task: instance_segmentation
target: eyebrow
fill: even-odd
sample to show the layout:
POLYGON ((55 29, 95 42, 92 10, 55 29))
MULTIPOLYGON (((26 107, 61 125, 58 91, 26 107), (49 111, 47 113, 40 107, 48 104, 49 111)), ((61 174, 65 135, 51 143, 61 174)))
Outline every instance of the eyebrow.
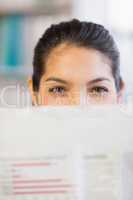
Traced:
POLYGON ((88 82, 87 81, 87 85, 92 84, 99 82, 106 81, 111 82, 111 80, 107 78, 103 77, 99 77, 101 78, 97 78, 92 80, 88 82))
MULTIPOLYGON (((87 82, 87 85, 97 83, 98 82, 107 81, 111 82, 111 80, 107 78, 103 77, 99 77, 101 78, 97 78, 87 82)), ((51 77, 45 80, 47 82, 52 81, 59 82, 63 84, 67 84, 69 83, 65 80, 55 77, 51 77)))
POLYGON ((46 78, 46 82, 53 81, 59 82, 65 84, 69 83, 68 82, 62 79, 54 77, 51 77, 47 79, 46 78))

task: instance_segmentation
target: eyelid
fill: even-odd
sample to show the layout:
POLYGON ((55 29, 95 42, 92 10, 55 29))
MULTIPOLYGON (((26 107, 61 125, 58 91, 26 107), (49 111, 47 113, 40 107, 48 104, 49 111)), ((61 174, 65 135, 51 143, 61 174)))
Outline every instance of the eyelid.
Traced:
POLYGON ((98 88, 104 88, 109 90, 109 86, 107 85, 108 86, 101 84, 93 84, 92 86, 88 86, 87 89, 98 88))
POLYGON ((49 86, 49 88, 62 88, 66 90, 68 89, 64 86, 62 85, 55 85, 53 86, 49 86))
POLYGON ((98 89, 102 89, 106 92, 110 92, 109 91, 108 87, 102 86, 94 86, 88 89, 90 91, 94 90, 98 88, 98 89))
POLYGON ((52 86, 48 88, 48 91, 52 93, 52 92, 55 93, 51 90, 53 90, 57 88, 61 88, 65 91, 63 92, 67 92, 68 90, 66 87, 59 85, 55 86, 52 86))

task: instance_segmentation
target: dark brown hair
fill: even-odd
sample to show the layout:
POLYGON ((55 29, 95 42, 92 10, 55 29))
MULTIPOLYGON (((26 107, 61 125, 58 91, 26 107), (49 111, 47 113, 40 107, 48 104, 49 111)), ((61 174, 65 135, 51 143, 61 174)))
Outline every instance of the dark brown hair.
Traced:
POLYGON ((103 54, 111 61, 111 65, 112 73, 114 78, 117 91, 119 91, 121 87, 120 66, 120 55, 117 47, 115 42, 113 38, 110 34, 108 30, 107 30, 101 25, 89 22, 80 21, 76 19, 72 19, 74 20, 58 23, 60 24, 55 24, 50 26, 45 32, 39 40, 36 46, 34 51, 33 66, 33 77, 32 75, 33 83, 33 87, 34 91, 38 91, 39 90, 40 80, 42 76, 45 71, 46 61, 50 52, 52 51, 52 49, 65 42, 70 42, 68 43, 73 44, 79 47, 91 48, 97 50, 103 54))

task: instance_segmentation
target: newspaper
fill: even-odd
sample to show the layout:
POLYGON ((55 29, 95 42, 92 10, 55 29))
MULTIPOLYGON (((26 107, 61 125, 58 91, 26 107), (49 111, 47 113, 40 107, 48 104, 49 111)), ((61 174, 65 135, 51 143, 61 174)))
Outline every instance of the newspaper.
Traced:
POLYGON ((100 200, 132 200, 133 192, 132 193, 133 181, 133 161, 132 157, 133 141, 132 133, 133 123, 132 117, 126 116, 121 113, 116 112, 114 118, 110 117, 114 114, 113 110, 111 115, 107 114, 107 111, 103 111, 102 115, 97 111, 91 113, 91 115, 80 110, 61 110, 57 111, 49 109, 46 111, 34 110, 2 110, 0 115, 1 123, 0 146, 0 200, 100 200))

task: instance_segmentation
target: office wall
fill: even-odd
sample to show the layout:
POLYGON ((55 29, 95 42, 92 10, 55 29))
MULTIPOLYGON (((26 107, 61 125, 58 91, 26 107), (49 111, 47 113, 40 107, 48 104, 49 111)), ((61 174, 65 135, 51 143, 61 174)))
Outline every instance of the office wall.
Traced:
MULTIPOLYGON (((83 20, 91 21, 102 24, 110 30, 116 41, 120 50, 121 54, 121 70, 122 76, 126 83, 126 95, 132 95, 133 91, 133 79, 132 81, 133 67, 132 53, 133 47, 133 34, 132 23, 130 19, 132 18, 132 1, 128 0, 123 2, 119 0, 117 2, 114 0, 71 0, 67 1, 53 0, 54 4, 46 2, 49 6, 49 9, 42 9, 43 7, 42 1, 28 0, 30 1, 20 1, 22 6, 17 7, 13 5, 11 0, 7 1, 0 1, 0 41, 1 45, 0 52, 0 87, 3 87, 3 81, 10 85, 10 79, 19 82, 20 76, 21 76, 20 82, 26 84, 25 80, 32 74, 32 66, 33 50, 38 39, 50 24, 59 22, 64 20, 68 20, 74 17, 83 20), (55 3, 57 9, 52 9, 55 3), (37 2, 40 2, 38 7, 37 2), (117 14, 118 10, 120 15, 117 14)), ((14 98, 14 94, 11 97, 12 100, 14 98)), ((18 0, 15 1, 18 3, 18 0)))

